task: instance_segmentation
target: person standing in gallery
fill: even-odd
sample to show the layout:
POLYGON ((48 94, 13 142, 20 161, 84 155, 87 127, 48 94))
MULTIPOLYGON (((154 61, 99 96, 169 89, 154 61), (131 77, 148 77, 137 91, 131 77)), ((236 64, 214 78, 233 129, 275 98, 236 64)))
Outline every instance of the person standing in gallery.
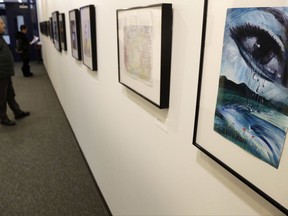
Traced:
POLYGON ((8 126, 12 126, 16 124, 15 122, 9 119, 6 112, 7 110, 7 103, 13 112, 16 120, 17 119, 23 118, 31 114, 29 113, 31 112, 25 112, 21 110, 18 104, 15 99, 15 94, 12 82, 12 75, 13 77, 15 73, 14 70, 14 63, 12 54, 9 47, 5 41, 3 37, 3 34, 5 29, 5 25, 1 17, 0 18, 0 123, 3 125, 8 126))
POLYGON ((30 44, 26 36, 26 34, 28 30, 27 26, 23 25, 20 26, 20 31, 16 33, 16 52, 20 54, 23 63, 22 68, 22 70, 24 77, 29 77, 33 76, 33 73, 30 72, 30 67, 29 63, 30 61, 29 52, 29 48, 30 44))

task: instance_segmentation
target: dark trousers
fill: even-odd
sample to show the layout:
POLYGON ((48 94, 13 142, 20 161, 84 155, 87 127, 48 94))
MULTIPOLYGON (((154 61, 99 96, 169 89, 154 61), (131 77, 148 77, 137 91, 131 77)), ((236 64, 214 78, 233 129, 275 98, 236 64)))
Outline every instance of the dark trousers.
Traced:
POLYGON ((30 72, 30 67, 29 63, 30 61, 29 57, 29 53, 23 53, 21 56, 23 64, 21 70, 22 68, 23 75, 26 76, 24 75, 28 75, 32 72, 30 72))
POLYGON ((0 119, 8 119, 8 117, 6 113, 7 111, 7 103, 12 111, 13 111, 14 115, 16 115, 22 112, 18 104, 15 99, 15 94, 11 78, 3 78, 5 79, 0 79, 0 119))

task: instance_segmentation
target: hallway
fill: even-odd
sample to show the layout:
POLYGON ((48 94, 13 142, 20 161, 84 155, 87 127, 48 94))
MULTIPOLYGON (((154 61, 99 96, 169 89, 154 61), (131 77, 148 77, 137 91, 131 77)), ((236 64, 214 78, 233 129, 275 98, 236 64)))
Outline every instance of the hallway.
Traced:
MULTIPOLYGON (((16 74, 13 80, 17 100, 21 108, 25 111, 30 111, 31 115, 28 117, 20 120, 16 120, 16 126, 9 127, 0 125, 0 216, 7 216, 103 216, 111 214, 104 201, 96 183, 82 154, 80 149, 55 93, 45 69, 42 63, 35 62, 31 64, 31 70, 35 76, 31 78, 24 78, 21 72, 21 66, 18 62, 15 65, 16 74)), ((8 107, 8 114, 11 120, 15 120, 9 108, 8 107)))

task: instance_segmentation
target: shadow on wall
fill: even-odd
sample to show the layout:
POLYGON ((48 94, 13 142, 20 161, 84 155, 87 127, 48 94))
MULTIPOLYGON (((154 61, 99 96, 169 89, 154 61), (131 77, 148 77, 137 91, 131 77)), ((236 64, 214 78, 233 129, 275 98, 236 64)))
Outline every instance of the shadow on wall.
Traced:
POLYGON ((215 178, 217 179, 217 181, 224 185, 229 191, 233 192, 236 196, 253 209, 261 215, 266 215, 268 211, 273 215, 285 215, 262 197, 255 192, 241 181, 216 162, 209 157, 204 153, 198 149, 197 155, 197 159, 196 160, 199 165, 204 168, 206 172, 207 172, 215 178), (267 211, 267 212, 263 212, 263 207, 267 211))

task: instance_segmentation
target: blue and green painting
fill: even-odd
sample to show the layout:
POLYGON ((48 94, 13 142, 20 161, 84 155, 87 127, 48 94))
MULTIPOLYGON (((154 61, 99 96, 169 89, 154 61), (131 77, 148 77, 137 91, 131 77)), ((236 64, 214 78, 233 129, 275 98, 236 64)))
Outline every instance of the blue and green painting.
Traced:
POLYGON ((228 8, 227 13, 224 34, 221 67, 219 79, 219 84, 216 108, 214 122, 214 130, 222 136, 251 154, 263 161, 278 169, 286 137, 288 125, 288 7, 262 7, 260 8, 228 8))

